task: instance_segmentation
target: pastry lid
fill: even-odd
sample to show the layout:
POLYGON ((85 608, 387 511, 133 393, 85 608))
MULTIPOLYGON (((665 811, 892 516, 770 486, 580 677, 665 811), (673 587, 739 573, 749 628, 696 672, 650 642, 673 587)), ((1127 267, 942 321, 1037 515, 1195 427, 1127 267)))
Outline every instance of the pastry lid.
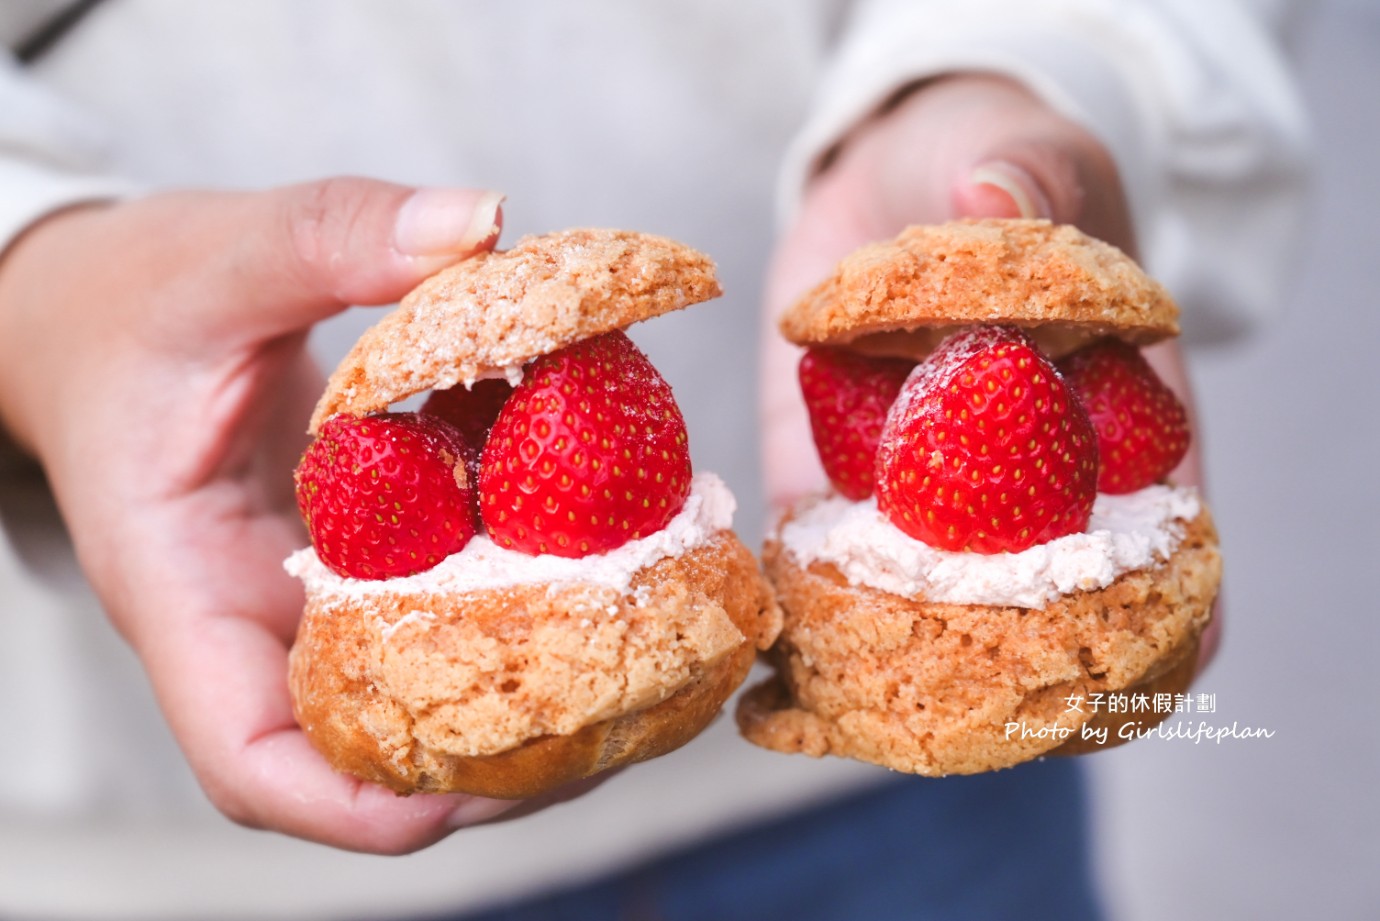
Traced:
POLYGON ((814 288, 786 312, 779 325, 786 338, 799 345, 845 345, 858 351, 921 358, 952 330, 965 325, 1000 323, 1026 327, 1052 357, 1060 356, 1093 339, 1111 334, 1140 346, 1178 334, 1178 308, 1163 287, 1147 276, 1125 253, 1070 226, 1039 220, 983 219, 908 228, 895 239, 863 247, 843 259, 832 276, 814 288))
POLYGON ((341 413, 361 415, 386 409, 389 405, 428 389, 444 389, 490 377, 511 376, 527 362, 571 343, 721 295, 712 260, 690 247, 662 237, 619 230, 575 229, 520 239, 510 250, 475 255, 432 276, 403 298, 398 308, 365 332, 331 376, 310 420, 313 435, 328 418, 341 413))

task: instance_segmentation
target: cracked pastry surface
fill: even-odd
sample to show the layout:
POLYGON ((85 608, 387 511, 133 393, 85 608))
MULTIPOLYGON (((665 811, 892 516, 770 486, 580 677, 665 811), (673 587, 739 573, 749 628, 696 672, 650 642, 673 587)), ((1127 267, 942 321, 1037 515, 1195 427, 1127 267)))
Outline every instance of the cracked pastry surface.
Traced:
POLYGON ((485 795, 518 797, 631 760, 642 760, 675 748, 700 732, 746 675, 759 649, 768 647, 780 628, 780 614, 751 554, 731 532, 723 531, 701 546, 659 562, 636 574, 630 593, 586 583, 517 586, 480 593, 436 596, 383 593, 339 602, 324 594, 311 597, 291 659, 290 681, 302 726, 339 768, 403 792, 483 788, 485 795))
MULTIPOLYGON (((336 769, 404 793, 455 791, 509 799, 531 796, 614 766, 652 758, 684 745, 709 723, 780 629, 779 609, 755 559, 730 530, 733 500, 721 483, 713 511, 693 495, 667 526, 604 554, 570 558, 497 550, 488 538, 472 537, 464 548, 423 572, 368 583, 329 572, 310 548, 293 555, 287 568, 306 583, 307 606, 290 656, 289 681, 296 717, 314 746, 336 769), (682 520, 697 503, 708 517, 682 520)), ((413 394, 498 376, 517 384, 527 363, 566 346, 720 294, 712 260, 689 247, 663 237, 618 230, 578 229, 522 238, 511 249, 468 258, 425 281, 362 337, 332 376, 310 422, 313 433, 336 414, 369 415, 413 394)))
MULTIPOLYGON (((1033 564, 1054 554, 1058 539, 1015 554, 975 559, 963 550, 927 569, 937 551, 903 535, 904 547, 884 546, 877 533, 823 520, 817 556, 796 559, 783 539, 768 540, 763 560, 784 612, 782 636, 769 655, 777 675, 743 696, 736 715, 743 735, 757 745, 785 752, 851 757, 916 774, 974 773, 1008 767, 1047 753, 1089 750, 1079 739, 1083 727, 1111 730, 1119 719, 1069 708, 1069 698, 1109 692, 1151 693, 1185 691, 1194 674, 1199 636, 1208 623, 1222 568, 1215 530, 1205 505, 1175 515, 1177 544, 1147 561, 1106 566, 1127 547, 1156 539, 1133 527, 1101 547, 1086 530, 1067 537, 1077 545, 1078 578, 1053 577, 1056 568, 1034 569, 1051 576, 1044 588, 1019 596, 1010 588, 1028 584, 1033 564), (1102 567, 1107 578, 1082 578, 1102 567), (886 576, 868 581, 869 568, 886 576)), ((1178 308, 1165 290, 1122 252, 1069 227, 1041 221, 986 219, 907 228, 897 238, 861 248, 841 261, 833 274, 789 307, 779 327, 794 344, 922 360, 948 335, 966 327, 996 324, 1021 328, 1048 358, 1056 358, 1106 335, 1140 346, 1178 334, 1178 308)))
POLYGON ((313 435, 326 420, 340 412, 361 416, 428 389, 443 389, 491 376, 513 376, 525 362, 577 341, 716 297, 721 293, 712 260, 688 246, 663 237, 627 231, 582 228, 523 238, 507 250, 473 256, 437 273, 404 297, 398 308, 364 333, 330 378, 311 420, 313 435))
POLYGON ((1069 709, 1067 698, 1151 686, 1168 674, 1186 688, 1199 635, 1208 621, 1221 567, 1214 526, 1205 509, 1187 527, 1177 550, 1161 565, 1126 573, 1102 590, 1069 594, 1041 609, 923 602, 849 584, 832 564, 801 566, 776 542, 768 542, 763 560, 784 612, 783 636, 771 653, 778 676, 747 692, 738 709, 739 728, 751 742, 777 751, 851 757, 911 773, 935 776, 983 772, 1011 766, 1059 748, 1061 738, 1038 730, 1066 726, 1076 732, 1095 715, 1069 709), (1008 739, 1005 725, 1020 722, 1030 731, 1008 739), (1179 668, 1187 655, 1190 668, 1179 668))
POLYGON ((1000 322, 1026 328, 1050 357, 1058 357, 1099 336, 1112 335, 1142 345, 1178 334, 1178 309, 1169 294, 1122 252, 1073 228, 1040 220, 991 220, 959 220, 940 225, 910 227, 894 239, 865 246, 843 259, 834 273, 791 306, 779 325, 786 338, 797 345, 846 344, 858 351, 921 358, 954 329, 970 324, 1000 322))

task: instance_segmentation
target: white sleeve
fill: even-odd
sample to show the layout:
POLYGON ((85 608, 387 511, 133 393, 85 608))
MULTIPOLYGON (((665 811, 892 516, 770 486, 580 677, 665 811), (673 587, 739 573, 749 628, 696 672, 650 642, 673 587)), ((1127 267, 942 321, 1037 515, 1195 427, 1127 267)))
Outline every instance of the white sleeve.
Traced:
MULTIPOLYGON (((133 187, 102 171, 104 137, 88 120, 35 81, 8 51, 59 11, 61 4, 23 0, 0 8, 0 256, 25 228, 42 217, 70 205, 128 194, 133 187)), ((19 452, 0 426, 0 467, 19 452)))
POLYGON ((820 156, 894 92, 919 79, 960 71, 996 72, 1022 82, 1060 112, 1084 125, 1106 145, 1119 167, 1145 265, 1186 305, 1186 327, 1201 334, 1227 334, 1279 307, 1300 223, 1310 142, 1303 106, 1272 28, 1282 27, 1286 4, 1273 0, 972 0, 865 0, 857 4, 819 89, 811 115, 789 151, 781 179, 782 215, 787 217, 820 156))
POLYGON ((132 188, 103 171, 105 139, 93 124, 33 78, 4 49, 0 47, 0 253, 28 225, 47 214, 76 203, 127 194, 132 188))

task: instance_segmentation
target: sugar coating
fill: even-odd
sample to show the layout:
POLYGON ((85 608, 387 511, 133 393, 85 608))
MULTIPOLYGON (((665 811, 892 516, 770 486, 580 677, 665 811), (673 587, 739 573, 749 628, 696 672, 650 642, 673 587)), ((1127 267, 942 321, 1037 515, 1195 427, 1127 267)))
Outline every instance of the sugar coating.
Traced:
POLYGON ((767 648, 780 631, 781 615, 750 551, 726 529, 678 556, 664 558, 636 574, 628 593, 594 583, 526 584, 466 594, 398 592, 392 579, 380 593, 359 597, 309 595, 290 659, 289 678, 297 719, 311 741, 337 769, 383 784, 401 793, 455 791, 502 797, 526 797, 615 765, 657 756, 685 743, 704 727, 747 674, 758 650, 767 648))
POLYGON ((1140 345, 1178 334, 1178 309, 1169 294, 1121 251, 1070 226, 1039 220, 984 219, 907 228, 897 238, 858 249, 840 262, 835 272, 795 303, 781 319, 782 334, 797 345, 848 344, 859 351, 921 358, 954 329, 973 324, 1005 323, 1026 327, 1047 354, 1057 357, 1098 336, 1114 335, 1140 345))
MULTIPOLYGON (((748 741, 776 751, 848 757, 922 775, 968 774, 1009 767, 1067 745, 1059 737, 1098 719, 1090 710, 1069 712, 1068 699, 1118 691, 1179 693, 1186 689, 1220 579, 1221 561, 1211 515, 1194 494, 1172 492, 1098 500, 1088 531, 1013 555, 949 554, 929 548, 884 522, 873 503, 810 499, 793 509, 764 548, 763 562, 783 613, 782 633, 768 655, 776 674, 740 698, 737 723, 748 741), (1012 725, 1035 731, 1011 735, 1012 725)), ((1102 335, 1142 345, 1177 334, 1177 308, 1167 293, 1121 252, 1070 227, 1040 221, 978 220, 909 228, 894 240, 865 247, 845 258, 834 273, 794 305, 780 321, 783 334, 798 345, 844 345, 858 352, 923 359, 954 330, 975 325, 1010 324, 1027 330, 1048 357, 1057 358, 1102 335)))
POLYGON ((398 308, 365 333, 332 375, 311 419, 312 433, 337 413, 368 414, 427 389, 444 389, 497 375, 518 381, 523 364, 574 342, 720 295, 713 262, 706 255, 675 241, 647 234, 605 229, 577 229, 521 238, 510 250, 476 255, 432 276, 403 298, 398 308))
MULTIPOLYGON (((945 337, 936 348, 913 368, 887 415, 886 430, 893 430, 900 421, 912 417, 916 410, 912 407, 928 398, 934 389, 952 382, 960 369, 981 352, 995 346, 1005 338, 997 326, 968 327, 960 334, 945 337)), ((1057 368, 1050 362, 1050 371, 1062 379, 1057 368)), ((884 438, 882 449, 889 447, 888 440, 884 438)))
MULTIPOLYGON (((448 557, 434 568, 408 577, 383 580, 362 580, 339 576, 325 567, 310 546, 296 552, 283 563, 289 574, 302 579, 311 595, 323 599, 355 600, 375 596, 399 594, 467 594, 527 585, 558 585, 580 583, 605 587, 620 593, 630 592, 635 574, 663 559, 679 556, 706 543, 720 531, 730 528, 737 501, 724 483, 715 473, 696 473, 683 509, 661 530, 604 554, 567 558, 546 554, 534 556, 500 547, 484 534, 478 534, 459 552, 448 557)), ((401 625, 393 624, 389 635, 401 625)))
POLYGON ((1172 555, 1184 535, 1184 523, 1198 516, 1200 503, 1196 489, 1155 485, 1128 495, 1098 495, 1087 532, 1069 535, 1019 552, 989 555, 939 550, 903 534, 879 512, 875 498, 856 503, 839 496, 826 497, 801 510, 781 527, 779 538, 784 548, 802 567, 818 561, 833 564, 850 584, 870 587, 910 599, 959 604, 981 604, 1039 608, 1067 593, 1105 588, 1123 574, 1160 563, 1172 555))
POLYGON ((951 603, 913 599, 848 582, 835 566, 821 561, 802 567, 779 540, 768 540, 762 559, 785 616, 781 636, 769 654, 777 674, 741 698, 737 719, 749 741, 778 751, 849 757, 923 775, 966 774, 1008 767, 1058 748, 1098 717, 1090 705, 1071 710, 1068 700, 1113 692, 1183 692, 1193 671, 1194 649, 1209 619, 1222 568, 1215 530, 1205 505, 1185 527, 1176 550, 1162 563, 1125 573, 1103 589, 1067 593, 1041 607, 951 603))

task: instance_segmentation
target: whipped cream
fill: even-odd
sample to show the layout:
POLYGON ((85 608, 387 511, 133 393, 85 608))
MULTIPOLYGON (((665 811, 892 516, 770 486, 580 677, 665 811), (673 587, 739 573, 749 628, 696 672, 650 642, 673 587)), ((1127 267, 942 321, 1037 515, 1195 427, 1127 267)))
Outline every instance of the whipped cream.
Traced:
POLYGON ((691 490, 682 509, 662 530, 641 539, 631 541, 607 553, 574 559, 550 555, 531 555, 499 547, 482 532, 471 539, 462 550, 442 560, 437 566, 415 575, 384 580, 362 580, 339 576, 322 564, 311 546, 294 552, 283 564, 288 573, 302 580, 310 594, 359 599, 386 593, 468 593, 531 584, 594 583, 626 593, 636 573, 665 558, 677 557, 708 542, 718 532, 731 527, 736 501, 726 485, 713 473, 699 473, 692 478, 691 490))
POLYGON ((1065 536, 1018 553, 985 554, 937 550, 901 532, 880 513, 874 498, 856 503, 839 496, 826 497, 807 507, 780 529, 778 537, 785 549, 802 566, 818 561, 834 564, 851 584, 865 586, 913 599, 947 603, 1003 605, 1038 608, 1070 592, 1102 589, 1124 573, 1151 566, 1170 557, 1183 538, 1185 522, 1197 517, 1200 507, 1196 489, 1155 485, 1128 495, 1097 495, 1087 532, 1065 536))
POLYGON ((526 364, 518 363, 498 368, 481 372, 473 378, 464 378, 459 383, 470 391, 477 382, 490 379, 501 379, 506 380, 510 387, 517 388, 524 380, 526 364))

